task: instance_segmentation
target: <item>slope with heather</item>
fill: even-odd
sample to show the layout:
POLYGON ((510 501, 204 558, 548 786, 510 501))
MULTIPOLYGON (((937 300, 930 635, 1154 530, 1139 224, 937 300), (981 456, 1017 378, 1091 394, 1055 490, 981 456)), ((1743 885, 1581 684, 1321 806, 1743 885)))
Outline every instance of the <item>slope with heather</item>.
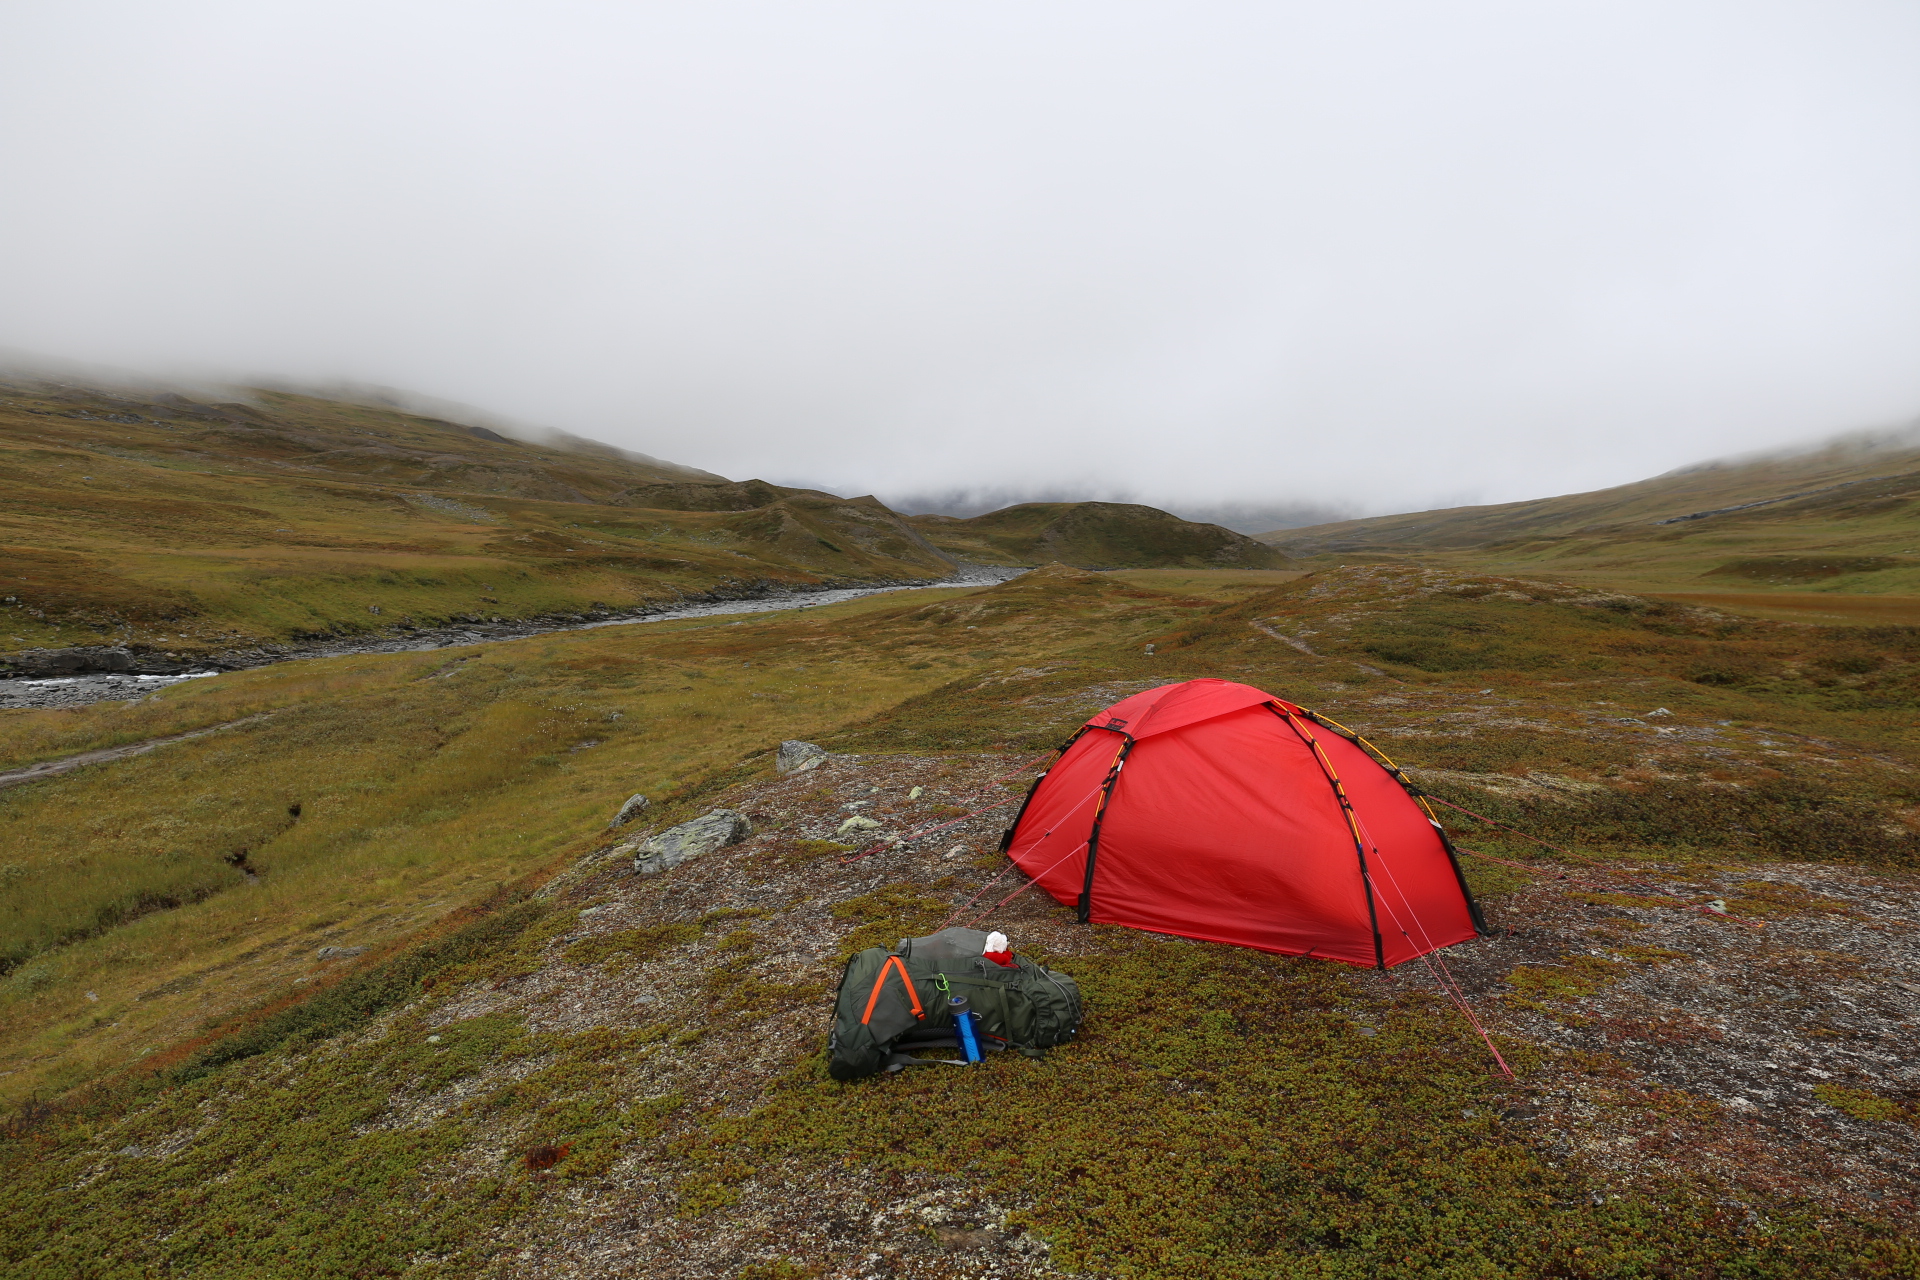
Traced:
POLYGON ((1150 629, 1213 604, 1054 568, 999 587, 884 595, 803 612, 610 627, 474 646, 289 662, 176 686, 135 703, 103 702, 78 710, 0 711, 0 765, 18 765, 226 725, 230 728, 150 752, 0 792, 0 972, 9 1014, 0 1041, 0 1101, 70 1085, 187 1036, 207 1017, 254 1000, 284 998, 315 971, 302 960, 320 945, 392 947, 587 839, 628 794, 670 798, 785 737, 816 737, 968 672, 1036 661, 1109 625, 1150 629))

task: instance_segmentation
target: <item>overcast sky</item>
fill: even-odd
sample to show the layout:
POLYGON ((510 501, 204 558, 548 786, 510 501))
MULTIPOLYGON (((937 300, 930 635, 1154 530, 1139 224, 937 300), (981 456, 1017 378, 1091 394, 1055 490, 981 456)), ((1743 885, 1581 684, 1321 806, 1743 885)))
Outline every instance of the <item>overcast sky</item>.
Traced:
POLYGON ((0 7, 0 344, 114 365, 400 385, 711 469, 856 493, 1128 496, 1172 507, 1321 505, 1373 513, 1600 488, 1697 460, 1920 415, 1920 6, 1909 0, 1310 3, 633 3, 90 3, 0 7))

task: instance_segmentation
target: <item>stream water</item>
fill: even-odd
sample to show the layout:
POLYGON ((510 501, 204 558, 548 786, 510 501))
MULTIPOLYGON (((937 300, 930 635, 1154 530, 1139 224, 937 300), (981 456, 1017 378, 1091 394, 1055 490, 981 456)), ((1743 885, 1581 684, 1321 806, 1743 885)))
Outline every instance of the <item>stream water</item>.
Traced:
POLYGON ((416 651, 504 641, 544 634, 702 617, 775 612, 817 608, 883 593, 994 584, 1015 577, 1026 570, 988 566, 968 566, 952 577, 932 582, 810 591, 787 590, 741 599, 708 601, 589 620, 532 620, 479 623, 416 630, 402 634, 326 641, 300 646, 270 646, 224 654, 203 670, 173 675, 141 675, 116 672, 94 672, 69 675, 0 679, 0 708, 67 708, 111 700, 135 701, 159 689, 185 681, 218 677, 224 671, 343 655, 416 651))

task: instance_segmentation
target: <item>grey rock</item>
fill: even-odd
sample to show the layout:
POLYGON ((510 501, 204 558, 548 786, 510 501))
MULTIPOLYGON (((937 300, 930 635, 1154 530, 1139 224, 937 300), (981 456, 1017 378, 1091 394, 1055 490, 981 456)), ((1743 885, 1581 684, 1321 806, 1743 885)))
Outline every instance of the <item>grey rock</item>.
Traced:
POLYGON ((659 832, 639 844, 635 850, 634 871, 641 875, 654 874, 747 838, 752 832, 751 824, 744 814, 730 809, 718 809, 700 817, 659 832))
POLYGON ((345 947, 337 946, 327 946, 319 949, 316 953, 316 958, 323 961, 327 960, 349 958, 362 954, 368 949, 364 946, 345 947))
POLYGON ((650 803, 644 794, 635 794, 625 801, 609 825, 610 829, 621 827, 631 822, 649 807, 650 803))
POLYGON ((825 760, 829 753, 823 748, 813 743, 795 740, 788 740, 781 743, 776 754, 775 763, 776 773, 783 775, 805 771, 815 767, 825 760))
POLYGON ((167 661, 147 653, 136 653, 122 646, 82 646, 62 649, 33 649, 15 652, 0 658, 0 676, 61 677, 111 672, 130 674, 171 675, 204 668, 177 661, 167 661))
POLYGON ((840 824, 838 831, 843 833, 852 830, 871 830, 880 828, 882 824, 876 820, 858 815, 846 819, 840 824))

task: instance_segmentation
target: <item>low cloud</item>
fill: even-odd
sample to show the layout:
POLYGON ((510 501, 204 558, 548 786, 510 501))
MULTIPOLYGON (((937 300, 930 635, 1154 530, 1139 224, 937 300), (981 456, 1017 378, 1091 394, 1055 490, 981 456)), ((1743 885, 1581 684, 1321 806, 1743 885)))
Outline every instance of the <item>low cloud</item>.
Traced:
POLYGON ((982 495, 1131 498, 1240 526, 1595 489, 1710 458, 1908 418, 1920 407, 1920 10, 1912 6, 1528 5, 1097 4, 841 7, 755 2, 681 6, 252 5, 216 0, 161 7, 110 0, 92 6, 13 6, 0 20, 0 160, 20 190, 0 208, 0 343, 176 376, 389 385, 738 478, 803 476, 830 490, 963 505, 982 495))
POLYGON ((1094 501, 1140 503, 1160 507, 1188 520, 1216 524, 1244 533, 1252 534, 1348 519, 1359 513, 1353 508, 1304 504, 1234 504, 1152 501, 1152 496, 1128 492, 1089 492, 1064 488, 1028 490, 1001 487, 901 495, 878 495, 894 509, 910 514, 930 514, 970 517, 1021 503, 1094 501))

